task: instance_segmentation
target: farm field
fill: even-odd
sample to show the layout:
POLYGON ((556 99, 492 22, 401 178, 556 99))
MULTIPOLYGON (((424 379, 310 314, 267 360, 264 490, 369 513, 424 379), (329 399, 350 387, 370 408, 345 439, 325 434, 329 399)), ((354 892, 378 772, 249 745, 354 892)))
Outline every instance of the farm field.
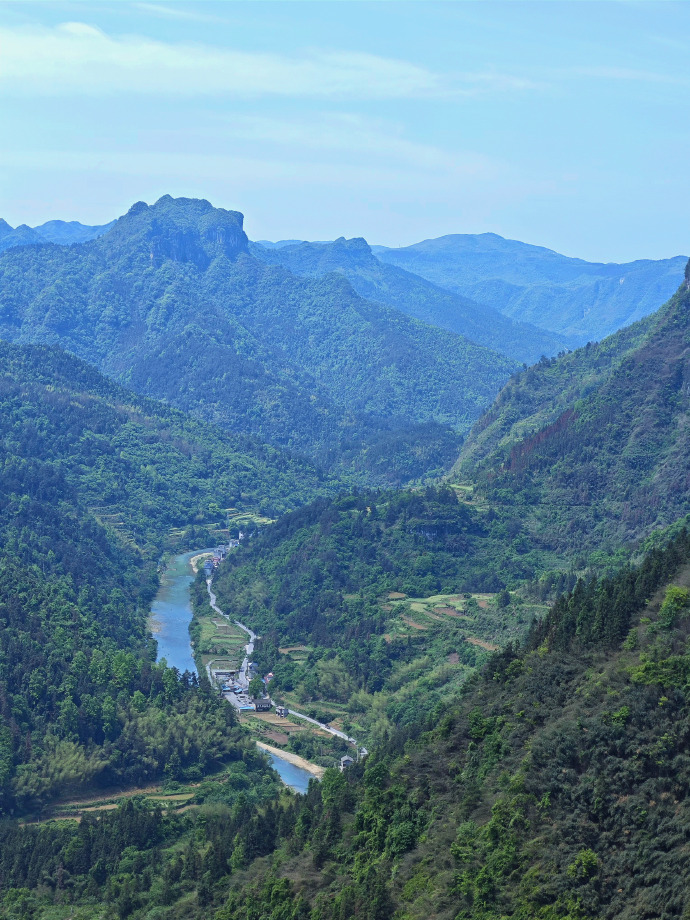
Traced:
MULTIPOLYGON (((493 593, 441 594, 424 597, 410 597, 401 592, 391 592, 380 599, 380 608, 387 618, 382 639, 391 649, 397 649, 391 668, 375 690, 370 691, 312 647, 298 644, 278 648, 280 656, 294 664, 294 678, 290 688, 275 687, 271 694, 275 700, 349 734, 369 748, 386 739, 395 721, 408 710, 411 715, 452 697, 471 673, 490 653, 523 635, 533 619, 546 613, 547 606, 526 601, 517 593, 493 593), (338 673, 336 698, 325 691, 334 672, 338 673)), ((289 735, 289 749, 294 749, 293 739, 297 733, 276 725, 269 730, 289 735)), ((309 729, 300 735, 301 741, 311 735, 317 741, 318 730, 309 729)))
POLYGON ((546 611, 546 606, 526 603, 517 595, 501 595, 486 593, 436 595, 425 598, 412 598, 395 592, 389 594, 380 606, 389 614, 389 624, 386 634, 387 641, 428 633, 435 636, 449 629, 455 634, 464 633, 464 642, 491 651, 520 636, 535 617, 546 611))
POLYGON ((218 667, 230 670, 237 669, 241 663, 247 639, 246 634, 217 614, 210 613, 195 618, 195 651, 201 658, 202 663, 205 667, 210 661, 214 661, 218 667))

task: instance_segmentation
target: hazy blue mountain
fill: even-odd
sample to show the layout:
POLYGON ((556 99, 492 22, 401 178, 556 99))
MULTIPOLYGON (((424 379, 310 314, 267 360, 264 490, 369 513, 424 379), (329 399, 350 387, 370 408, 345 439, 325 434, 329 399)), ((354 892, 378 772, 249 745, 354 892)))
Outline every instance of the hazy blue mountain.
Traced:
POLYGON ((34 244, 40 244, 45 241, 34 229, 23 224, 14 229, 5 221, 0 219, 0 251, 13 247, 34 244))
POLYGON ((449 235, 397 249, 375 246, 373 251, 381 260, 415 273, 453 292, 493 306, 513 319, 531 323, 570 338, 578 344, 600 339, 653 312, 673 294, 682 279, 687 257, 681 256, 663 260, 640 260, 626 264, 589 262, 564 256, 545 248, 505 239, 494 233, 475 235, 449 235))
POLYGON ((338 272, 346 277, 356 292, 366 298, 384 303, 425 322, 463 335, 476 342, 522 362, 533 363, 543 355, 551 356, 569 347, 570 343, 564 338, 531 325, 512 321, 493 308, 445 290, 417 275, 378 260, 364 238, 340 239, 330 243, 273 244, 273 248, 266 248, 264 244, 250 243, 250 250, 256 257, 269 264, 280 264, 296 274, 309 277, 320 277, 330 272, 338 272))
POLYGON ((112 226, 113 222, 100 226, 88 226, 75 221, 67 222, 59 220, 53 220, 32 228, 23 224, 14 229, 4 220, 0 218, 0 252, 13 247, 27 245, 40 245, 46 243, 54 243, 64 245, 85 242, 103 234, 112 226))
POLYGON ((10 250, 0 255, 0 337, 23 343, 57 343, 143 395, 159 398, 230 430, 252 433, 271 444, 307 454, 329 468, 375 471, 375 482, 405 481, 451 463, 461 436, 488 406, 516 364, 456 334, 421 323, 396 310, 361 299, 344 277, 299 278, 280 266, 267 266, 250 255, 241 214, 214 208, 208 201, 164 197, 151 207, 139 201, 101 237, 73 247, 33 246, 10 250))
POLYGON ((35 232, 39 234, 43 240, 58 244, 68 244, 84 242, 96 238, 109 230, 114 225, 115 220, 103 225, 94 226, 84 225, 76 221, 51 220, 34 228, 35 232))
POLYGON ((257 244, 267 249, 279 249, 288 246, 296 245, 305 241, 299 240, 282 240, 273 242, 266 240, 257 241, 257 244))

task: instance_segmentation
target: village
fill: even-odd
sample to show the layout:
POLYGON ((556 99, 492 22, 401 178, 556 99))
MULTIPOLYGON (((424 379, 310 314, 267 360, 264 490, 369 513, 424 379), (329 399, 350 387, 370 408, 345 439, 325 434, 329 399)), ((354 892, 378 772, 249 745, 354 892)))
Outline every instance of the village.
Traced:
MULTIPOLYGON (((206 669, 210 683, 239 714, 265 714, 274 713, 278 720, 298 719, 353 746, 354 757, 347 753, 339 758, 338 768, 341 772, 368 754, 367 749, 359 745, 357 741, 341 730, 288 707, 277 703, 270 697, 269 686, 273 674, 260 675, 258 665, 251 660, 258 637, 251 629, 236 619, 232 624, 246 634, 248 640, 244 648, 244 656, 239 668, 231 668, 222 663, 214 667, 215 661, 208 662, 206 669)), ((210 558, 206 559, 203 564, 209 601, 212 611, 229 622, 229 617, 218 607, 216 596, 212 589, 213 574, 229 551, 239 545, 244 536, 241 531, 238 538, 216 548, 210 558)))

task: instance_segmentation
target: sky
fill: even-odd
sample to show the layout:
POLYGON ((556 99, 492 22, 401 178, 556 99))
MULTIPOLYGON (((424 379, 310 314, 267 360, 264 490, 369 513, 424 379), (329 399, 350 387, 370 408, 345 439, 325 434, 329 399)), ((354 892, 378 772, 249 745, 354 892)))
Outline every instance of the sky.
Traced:
POLYGON ((0 0, 0 215, 13 226, 60 219, 100 225, 127 211, 136 200, 152 203, 164 194, 208 198, 215 206, 242 211, 250 239, 327 239, 362 236, 371 243, 399 246, 450 233, 492 232, 594 261, 626 261, 690 253, 688 166, 690 159, 690 4, 683 2, 494 2, 487 0, 412 2, 343 0, 188 2, 0 0))

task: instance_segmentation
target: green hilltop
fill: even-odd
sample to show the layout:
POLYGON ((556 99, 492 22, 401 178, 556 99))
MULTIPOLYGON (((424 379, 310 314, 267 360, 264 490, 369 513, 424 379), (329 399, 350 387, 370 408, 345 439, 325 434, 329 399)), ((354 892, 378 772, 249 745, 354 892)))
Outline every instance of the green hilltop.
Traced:
POLYGON ((448 467, 463 435, 487 407, 515 367, 515 363, 454 333, 426 325, 390 308, 360 298, 344 277, 298 278, 282 267, 264 265, 249 253, 241 214, 215 208, 206 201, 165 197, 150 207, 141 201, 99 238, 74 246, 23 246, 0 254, 0 336, 13 342, 58 344, 142 395, 160 399, 228 430, 252 434, 275 446, 312 457, 319 465, 383 484, 403 482, 448 467), (394 458, 383 464, 382 453, 394 458))

